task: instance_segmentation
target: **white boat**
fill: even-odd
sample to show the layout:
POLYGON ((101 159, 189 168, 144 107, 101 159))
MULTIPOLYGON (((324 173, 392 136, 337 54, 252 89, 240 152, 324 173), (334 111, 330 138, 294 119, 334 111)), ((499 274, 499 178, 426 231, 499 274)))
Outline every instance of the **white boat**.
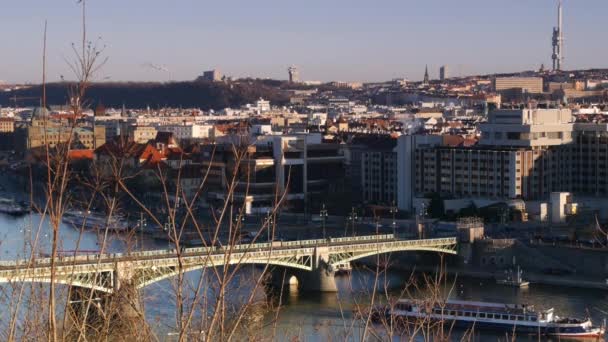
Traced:
POLYGON ((497 284, 502 285, 517 287, 528 287, 530 283, 522 278, 523 273, 519 266, 517 266, 516 270, 510 269, 505 271, 504 278, 495 280, 497 284))
POLYGON ((126 221, 119 217, 113 216, 109 219, 104 215, 89 211, 73 210, 69 210, 64 213, 62 220, 63 222, 72 226, 77 229, 107 230, 119 232, 124 231, 128 231, 130 227, 126 221))
POLYGON ((605 335, 605 326, 594 326, 589 318, 582 319, 572 318, 561 318, 554 314, 554 310, 550 309, 538 312, 534 310, 533 306, 525 305, 494 303, 457 300, 449 300, 443 303, 432 304, 421 301, 401 299, 392 306, 384 306, 375 308, 372 312, 372 318, 376 321, 392 317, 398 324, 408 324, 423 321, 432 321, 445 322, 447 326, 453 326, 469 329, 483 329, 517 334, 523 333, 562 338, 599 338, 605 335))

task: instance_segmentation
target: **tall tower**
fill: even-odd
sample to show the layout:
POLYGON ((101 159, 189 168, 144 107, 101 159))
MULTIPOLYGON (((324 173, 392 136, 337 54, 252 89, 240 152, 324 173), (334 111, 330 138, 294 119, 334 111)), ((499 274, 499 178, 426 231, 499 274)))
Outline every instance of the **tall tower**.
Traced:
POLYGON ((289 82, 292 83, 297 83, 300 81, 299 78, 299 72, 296 66, 291 66, 288 68, 289 78, 289 82))
POLYGON ((557 27, 554 27, 553 30, 552 42, 553 52, 552 56, 553 66, 552 71, 560 71, 563 60, 563 37, 562 14, 562 4, 561 0, 560 0, 558 6, 558 20, 557 27))
POLYGON ((428 85, 429 83, 428 64, 427 66, 426 64, 425 68, 425 72, 423 81, 423 85, 428 85))
POLYGON ((448 77, 449 79, 449 73, 447 65, 444 65, 440 67, 440 73, 439 71, 440 76, 440 80, 443 81, 445 81, 448 77))

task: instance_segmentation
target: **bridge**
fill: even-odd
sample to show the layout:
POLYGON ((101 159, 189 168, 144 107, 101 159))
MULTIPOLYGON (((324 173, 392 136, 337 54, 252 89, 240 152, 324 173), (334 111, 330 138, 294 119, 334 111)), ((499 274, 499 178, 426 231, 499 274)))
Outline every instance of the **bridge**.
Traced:
MULTIPOLYGON (((215 267, 239 264, 250 264, 273 265, 281 269, 289 270, 289 276, 296 276, 305 289, 320 291, 337 291, 334 274, 338 267, 354 260, 379 254, 406 251, 426 251, 451 254, 456 254, 456 238, 445 238, 410 240, 398 239, 391 234, 367 236, 259 243, 191 248, 183 248, 179 256, 175 249, 122 253, 69 256, 60 256, 55 258, 55 283, 110 293, 117 291, 125 284, 137 289, 176 275, 180 272, 187 272, 207 267, 215 267)), ((51 258, 43 258, 32 260, 0 261, 0 283, 13 282, 51 282, 51 258)))

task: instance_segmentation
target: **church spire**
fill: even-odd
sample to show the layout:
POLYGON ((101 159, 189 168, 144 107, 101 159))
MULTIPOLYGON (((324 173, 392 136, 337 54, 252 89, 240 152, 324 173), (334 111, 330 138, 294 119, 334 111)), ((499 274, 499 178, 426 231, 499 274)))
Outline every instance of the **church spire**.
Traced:
POLYGON ((429 83, 429 82, 428 65, 425 65, 425 72, 423 82, 424 85, 428 85, 429 83))

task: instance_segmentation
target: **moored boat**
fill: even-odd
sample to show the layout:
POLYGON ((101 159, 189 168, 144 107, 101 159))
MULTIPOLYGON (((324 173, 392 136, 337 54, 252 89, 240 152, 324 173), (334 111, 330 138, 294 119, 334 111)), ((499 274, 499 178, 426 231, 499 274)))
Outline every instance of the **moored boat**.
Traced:
POLYGON ((93 212, 86 212, 78 210, 68 210, 63 214, 62 221, 65 223, 73 226, 78 229, 106 230, 120 232, 129 230, 129 226, 127 222, 120 217, 114 216, 108 219, 106 216, 93 212))
POLYGON ((561 318, 554 314, 554 310, 550 309, 538 312, 534 310, 533 306, 456 300, 449 300, 444 303, 437 303, 433 305, 422 301, 410 300, 400 300, 392 306, 384 306, 375 308, 372 318, 376 319, 391 318, 398 323, 407 324, 428 320, 445 322, 447 326, 452 326, 470 329, 492 330, 498 332, 534 334, 564 338, 598 338, 604 336, 605 327, 594 326, 589 318, 584 319, 570 318, 561 318))
POLYGON ((13 216, 20 216, 25 215, 29 212, 29 208, 26 208, 25 206, 18 203, 11 199, 5 198, 0 198, 0 213, 2 213, 13 216))
POLYGON ((496 280, 497 284, 515 287, 520 287, 520 288, 529 286, 529 281, 524 280, 522 276, 523 272, 518 265, 515 271, 512 269, 505 271, 504 277, 496 280))

